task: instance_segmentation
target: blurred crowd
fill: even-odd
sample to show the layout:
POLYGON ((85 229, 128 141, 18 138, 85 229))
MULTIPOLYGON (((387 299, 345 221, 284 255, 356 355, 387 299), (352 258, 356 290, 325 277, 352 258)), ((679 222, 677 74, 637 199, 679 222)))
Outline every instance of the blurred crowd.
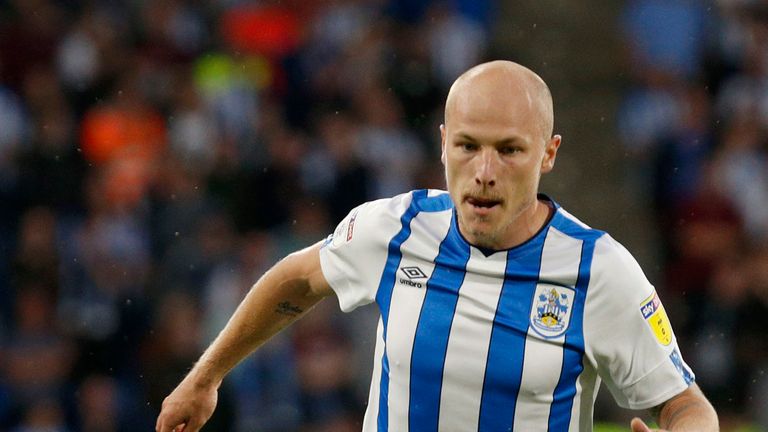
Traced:
MULTIPOLYGON (((159 405, 225 323, 244 294, 265 269, 290 252, 323 239, 350 209, 367 200, 442 183, 437 128, 447 87, 459 73, 485 57, 493 4, 487 1, 373 0, 196 1, 192 0, 100 1, 13 0, 0 2, 0 316, 0 431, 133 431, 153 429, 159 405)), ((333 302, 329 302, 239 366, 225 383, 209 431, 358 431, 366 394, 358 365, 370 363, 368 356, 359 362, 354 320, 341 319, 333 302)))
POLYGON ((619 114, 618 132, 631 166, 627 180, 635 193, 652 206, 660 232, 662 275, 659 284, 686 357, 698 375, 700 385, 718 409, 725 430, 732 430, 753 420, 759 421, 759 430, 768 430, 768 227, 768 2, 761 0, 673 1, 659 0, 632 0, 627 3, 619 23, 623 29, 630 80, 619 114))
MULTIPOLYGON (((0 431, 151 431, 161 401, 220 330, 246 291, 264 270, 291 251, 320 240, 357 203, 421 187, 443 187, 437 129, 447 88, 460 72, 490 56, 497 5, 493 0, 286 0, 280 1, 198 0, 90 1, 12 0, 0 2, 0 431)), ((627 156, 630 192, 652 205, 660 231, 662 281, 657 281, 686 354, 707 393, 729 425, 757 421, 768 431, 768 336, 768 53, 768 2, 753 0, 627 0, 620 20, 629 76, 617 128, 627 156)), ((209 431, 358 431, 366 395, 372 340, 361 341, 358 320, 340 315, 334 302, 326 302, 240 365, 225 382, 209 431)))

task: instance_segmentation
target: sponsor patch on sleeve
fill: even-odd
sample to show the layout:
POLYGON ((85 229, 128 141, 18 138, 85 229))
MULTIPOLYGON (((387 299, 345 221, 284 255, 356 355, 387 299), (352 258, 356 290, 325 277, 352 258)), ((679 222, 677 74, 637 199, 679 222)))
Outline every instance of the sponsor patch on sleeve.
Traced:
POLYGON ((640 310, 644 318, 652 330, 657 339, 662 345, 667 346, 672 342, 673 335, 671 325, 665 310, 655 290, 653 294, 641 303, 640 310))
POLYGON ((354 225, 358 214, 358 210, 355 210, 351 215, 349 220, 348 229, 347 227, 346 241, 348 242, 352 240, 354 232, 354 225))
POLYGON ((352 240, 354 233, 355 222, 358 214, 358 209, 354 209, 352 213, 345 218, 336 228, 332 237, 331 244, 335 247, 337 247, 352 240))

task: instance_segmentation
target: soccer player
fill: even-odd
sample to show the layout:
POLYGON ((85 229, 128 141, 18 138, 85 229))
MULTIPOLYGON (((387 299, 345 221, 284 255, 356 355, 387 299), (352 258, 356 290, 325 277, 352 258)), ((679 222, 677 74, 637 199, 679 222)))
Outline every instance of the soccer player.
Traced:
MULTIPOLYGON (((375 301, 381 311, 369 402, 362 431, 591 431, 594 398, 603 380, 621 407, 651 410, 664 431, 718 431, 717 414, 694 382, 694 375, 683 360, 663 306, 633 257, 606 233, 588 227, 538 190, 540 176, 553 168, 561 137, 553 134, 553 110, 550 92, 540 76, 513 62, 497 61, 475 66, 456 80, 447 96, 444 125, 440 128, 448 191, 421 190, 363 204, 352 211, 326 240, 282 259, 255 284, 218 337, 174 391, 165 400, 155 428, 161 432, 198 430, 213 412, 221 379, 243 358, 322 299, 335 293, 344 312, 375 301)), ((638 417, 631 422, 632 432, 651 431, 638 417)))

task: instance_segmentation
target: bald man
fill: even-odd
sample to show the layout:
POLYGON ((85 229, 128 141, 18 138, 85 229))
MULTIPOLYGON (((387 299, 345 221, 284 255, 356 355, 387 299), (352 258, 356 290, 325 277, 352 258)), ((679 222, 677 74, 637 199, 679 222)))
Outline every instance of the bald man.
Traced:
MULTIPOLYGON (((694 375, 684 361, 658 295, 630 254, 606 233, 590 228, 538 191, 540 176, 553 168, 562 137, 553 134, 552 98, 546 84, 531 70, 512 62, 496 61, 475 66, 456 80, 446 100, 445 124, 440 126, 447 190, 419 190, 363 204, 352 211, 324 241, 284 258, 254 285, 229 322, 188 375, 165 400, 155 428, 161 432, 199 430, 215 409, 218 388, 226 374, 242 359, 325 297, 335 294, 344 312, 375 301, 381 313, 369 401, 362 429, 369 431, 591 431, 593 404, 600 383, 604 381, 620 406, 635 409, 650 409, 664 431, 718 431, 717 415, 694 382, 694 375)), ((637 418, 630 423, 633 432, 652 430, 637 418)))

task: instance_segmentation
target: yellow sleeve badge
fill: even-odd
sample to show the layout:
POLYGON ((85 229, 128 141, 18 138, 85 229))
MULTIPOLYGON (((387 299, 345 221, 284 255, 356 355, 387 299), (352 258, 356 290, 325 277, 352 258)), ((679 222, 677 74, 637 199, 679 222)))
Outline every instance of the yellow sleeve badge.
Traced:
POLYGON ((649 325, 658 340, 662 345, 667 346, 672 342, 673 335, 670 322, 665 310, 655 290, 652 295, 643 301, 641 304, 640 310, 644 318, 649 325))

